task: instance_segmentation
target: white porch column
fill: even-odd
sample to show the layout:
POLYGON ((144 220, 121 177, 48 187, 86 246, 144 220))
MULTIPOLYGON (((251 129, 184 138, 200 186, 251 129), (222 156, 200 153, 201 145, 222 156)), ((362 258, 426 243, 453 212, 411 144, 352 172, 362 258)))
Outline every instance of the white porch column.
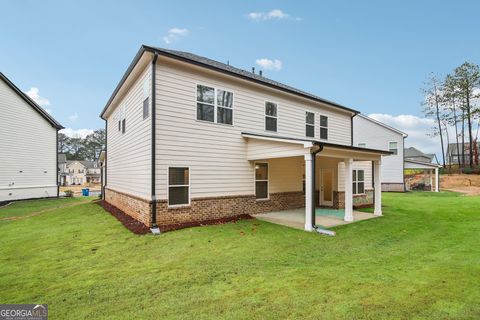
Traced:
POLYGON ((439 192, 439 171, 438 167, 436 168, 435 169, 435 192, 439 192))
POLYGON ((349 158, 344 160, 345 164, 345 210, 344 221, 348 221, 350 222, 354 220, 353 217, 353 171, 352 173, 353 167, 353 158, 349 158))
POLYGON ((312 189, 312 177, 313 179, 312 166, 313 156, 310 152, 304 156, 305 160, 305 231, 313 231, 312 224, 312 218, 311 214, 312 210, 312 200, 314 196, 314 192, 312 189))
POLYGON ((375 160, 374 163, 374 190, 375 194, 374 213, 375 215, 380 216, 382 215, 382 203, 381 182, 381 160, 375 160))

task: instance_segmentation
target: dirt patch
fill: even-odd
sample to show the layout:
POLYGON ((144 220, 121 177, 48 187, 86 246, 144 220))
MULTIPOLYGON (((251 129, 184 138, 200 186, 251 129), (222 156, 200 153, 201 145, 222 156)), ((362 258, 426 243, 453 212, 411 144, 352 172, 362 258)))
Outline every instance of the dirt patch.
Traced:
MULTIPOLYGON (((118 220, 129 230, 135 234, 147 234, 151 232, 149 227, 133 218, 125 213, 121 210, 114 206, 104 201, 97 201, 96 203, 103 207, 107 211, 113 215, 118 220)), ((159 227, 161 232, 165 232, 177 230, 185 228, 195 227, 199 226, 216 225, 228 223, 232 222, 235 223, 240 220, 244 220, 255 219, 255 218, 247 214, 243 214, 232 217, 228 217, 224 218, 207 220, 201 221, 189 222, 177 224, 166 225, 159 227)))
POLYGON ((480 195, 480 175, 458 174, 446 174, 440 176, 440 185, 441 189, 446 190, 463 193, 470 196, 480 195))
POLYGON ((108 212, 124 225, 130 231, 135 234, 139 234, 140 235, 150 233, 150 229, 144 224, 136 220, 130 216, 126 214, 121 210, 114 206, 102 200, 95 202, 104 208, 108 212))

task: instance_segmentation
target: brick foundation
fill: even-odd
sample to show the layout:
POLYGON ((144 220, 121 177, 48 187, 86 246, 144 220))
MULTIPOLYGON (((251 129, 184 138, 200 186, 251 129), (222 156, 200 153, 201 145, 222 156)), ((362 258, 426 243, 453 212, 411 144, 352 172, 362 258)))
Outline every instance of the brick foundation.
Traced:
MULTIPOLYGON (((354 195, 353 198, 353 204, 354 208, 363 207, 373 205, 373 192, 374 194, 373 189, 366 189, 364 194, 358 195, 354 195)), ((336 209, 341 209, 345 208, 345 192, 343 191, 334 191, 333 194, 333 207, 336 209)))
MULTIPOLYGON (((254 195, 197 198, 191 199, 191 205, 182 207, 168 208, 167 200, 161 200, 157 201, 157 225, 164 226, 180 225, 185 223, 198 222, 238 216, 242 214, 254 214, 291 209, 302 208, 305 206, 305 197, 302 192, 286 192, 270 194, 270 199, 257 201, 254 195)), ((107 188, 105 201, 118 208, 135 219, 149 226, 151 225, 150 216, 150 209, 151 203, 144 199, 113 190, 107 188)))

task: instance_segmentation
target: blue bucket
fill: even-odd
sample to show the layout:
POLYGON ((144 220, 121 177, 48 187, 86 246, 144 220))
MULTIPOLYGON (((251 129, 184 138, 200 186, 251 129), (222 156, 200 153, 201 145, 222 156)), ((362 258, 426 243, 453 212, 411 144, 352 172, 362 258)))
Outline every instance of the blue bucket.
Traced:
POLYGON ((89 196, 89 188, 83 188, 82 191, 82 195, 85 196, 89 196))

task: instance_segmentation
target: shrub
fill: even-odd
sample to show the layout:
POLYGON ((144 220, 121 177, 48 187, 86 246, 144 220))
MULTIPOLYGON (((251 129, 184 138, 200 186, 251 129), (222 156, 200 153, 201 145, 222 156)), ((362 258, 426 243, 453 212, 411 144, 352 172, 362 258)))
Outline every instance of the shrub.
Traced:
POLYGON ((74 192, 71 190, 65 190, 65 196, 68 197, 73 197, 74 192))

